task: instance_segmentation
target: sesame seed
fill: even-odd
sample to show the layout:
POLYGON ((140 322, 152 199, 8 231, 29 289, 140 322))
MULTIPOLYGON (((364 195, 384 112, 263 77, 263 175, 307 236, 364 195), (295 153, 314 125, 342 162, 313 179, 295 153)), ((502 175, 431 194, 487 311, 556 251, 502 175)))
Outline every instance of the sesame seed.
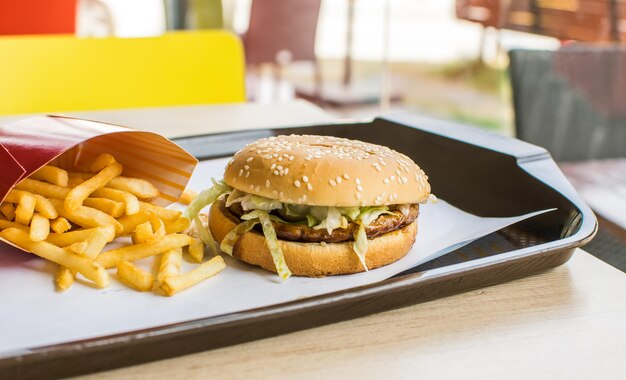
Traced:
POLYGON ((240 169, 239 174, 239 176, 242 176, 244 171, 242 170, 244 169, 240 169))
POLYGON ((357 189, 359 192, 363 191, 363 188, 360 184, 359 186, 358 184, 357 189))
POLYGON ((270 168, 272 170, 274 170, 276 168, 276 164, 274 163, 273 162, 270 168))
POLYGON ((254 187, 255 186, 251 184, 250 186, 249 184, 249 188, 252 190, 254 187))
POLYGON ((339 176, 337 176, 335 180, 339 185, 342 181, 342 178, 339 176))
POLYGON ((355 181, 357 185, 360 185, 361 183, 360 179, 358 178, 356 178, 355 181))
POLYGON ((260 186, 257 185, 255 188, 255 192, 259 192, 260 190, 260 186))
POLYGON ((387 178, 385 178, 384 181, 385 184, 389 184, 390 182, 391 181, 387 178))
POLYGON ((283 170, 283 167, 280 165, 279 164, 276 168, 279 170, 283 170))
POLYGON ((279 156, 278 161, 282 161, 283 159, 283 157, 280 157, 279 156))
POLYGON ((390 200, 388 201, 393 201, 393 196, 391 193, 388 198, 390 200))
POLYGON ((250 168, 249 165, 244 165, 244 169, 247 170, 251 169, 250 168))
POLYGON ((279 197, 283 197, 284 194, 283 191, 280 191, 279 193, 279 197))
POLYGON ((270 186, 270 181, 268 180, 266 180, 265 185, 268 189, 270 186))
POLYGON ((311 184, 309 183, 307 183, 307 190, 311 191, 313 188, 311 184))
POLYGON ((306 175, 302 177, 302 181, 306 183, 310 180, 308 178, 306 175))
POLYGON ((298 189, 301 185, 301 184, 299 180, 296 180, 295 179, 294 184, 298 189))
POLYGON ((277 190, 273 190, 273 195, 276 196, 278 195, 278 191, 277 190))
POLYGON ((287 173, 288 175, 289 169, 289 168, 286 168, 284 171, 285 176, 287 173))
POLYGON ((375 169, 379 172, 383 171, 381 170, 383 169, 379 166, 375 166, 375 169))
POLYGON ((288 160, 289 159, 291 161, 295 160, 294 159, 294 156, 289 156, 288 160))
POLYGON ((402 183, 405 184, 409 181, 408 180, 407 177, 403 176, 401 179, 402 183))
POLYGON ((279 174, 278 170, 274 170, 273 173, 275 176, 278 176, 279 174))
POLYGON ((252 161, 254 158, 255 157, 251 157, 247 158, 246 162, 248 162, 248 163, 252 161))
POLYGON ((302 197, 302 201, 306 201, 307 197, 308 196, 304 195, 302 197))
POLYGON ((246 171, 245 178, 248 178, 250 174, 249 170, 247 173, 246 171))
POLYGON ((330 181, 329 179, 329 184, 334 187, 335 186, 337 185, 336 181, 332 179, 330 181))
POLYGON ((276 153, 272 154, 273 159, 274 158, 277 158, 279 156, 277 155, 279 154, 276 153))
POLYGON ((346 173, 344 173, 343 176, 344 179, 349 180, 349 175, 346 173))
POLYGON ((393 175, 391 175, 390 178, 391 180, 395 180, 395 176, 393 175))

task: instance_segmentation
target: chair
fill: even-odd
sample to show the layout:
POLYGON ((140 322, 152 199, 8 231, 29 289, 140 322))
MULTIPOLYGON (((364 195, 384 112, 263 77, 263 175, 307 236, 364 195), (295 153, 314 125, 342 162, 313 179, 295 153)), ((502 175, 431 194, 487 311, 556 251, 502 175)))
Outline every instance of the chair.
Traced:
MULTIPOLYGON (((565 169, 577 167, 576 162, 599 159, 626 157, 626 48, 618 46, 589 46, 577 44, 565 47, 557 51, 543 51, 515 50, 510 52, 510 70, 517 137, 521 139, 547 148, 556 161, 573 161, 573 163, 561 164, 565 173, 569 173, 571 182, 588 197, 599 197, 583 182, 591 180, 596 188, 605 191, 609 188, 617 197, 626 185, 626 178, 621 178, 619 173, 594 170, 584 170, 585 177, 583 181, 572 176, 574 172, 565 169)), ((584 248, 597 257, 626 272, 626 242, 623 231, 611 221, 599 215, 600 228, 595 239, 584 248)), ((620 207, 611 202, 608 207, 620 207)))
POLYGON ((618 46, 598 46, 572 45, 557 51, 514 50, 510 52, 510 73, 515 114, 515 124, 517 135, 520 139, 546 147, 557 161, 577 161, 591 159, 626 157, 626 48, 618 46))
POLYGON ((0 37, 0 82, 2 86, 2 100, 0 104, 0 114, 15 114, 148 107, 217 103, 241 102, 245 100, 243 51, 239 39, 230 33, 219 31, 203 31, 199 32, 172 32, 159 37, 141 38, 108 38, 96 39, 67 36, 23 37, 0 37))
MULTIPOLYGON (((280 67, 294 61, 308 61, 314 63, 316 89, 318 93, 321 83, 321 77, 319 65, 315 53, 315 40, 321 0, 253 0, 250 12, 249 29, 243 36, 247 64, 254 68, 261 64, 271 63, 280 67)), ((277 70, 278 77, 281 72, 277 70)))

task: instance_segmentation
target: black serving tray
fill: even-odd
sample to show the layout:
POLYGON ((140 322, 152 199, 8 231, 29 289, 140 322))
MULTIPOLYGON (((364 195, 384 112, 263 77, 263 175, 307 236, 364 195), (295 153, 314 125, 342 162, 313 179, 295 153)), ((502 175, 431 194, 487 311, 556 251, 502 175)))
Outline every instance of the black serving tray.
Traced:
POLYGON ((430 300, 528 275, 561 265, 571 257, 575 249, 592 239, 597 230, 597 222, 593 213, 576 193, 544 148, 473 128, 408 114, 376 118, 370 122, 245 131, 179 138, 174 141, 201 160, 211 159, 231 155, 248 143, 262 137, 283 134, 320 134, 351 138, 388 146, 411 157, 428 173, 434 193, 457 207, 480 216, 512 216, 548 208, 558 208, 555 212, 546 213, 511 226, 476 241, 465 247, 376 284, 264 308, 105 337, 44 347, 37 347, 0 360, 0 378, 57 378, 121 367, 235 344, 345 320, 430 300), (509 244, 488 244, 492 240, 505 241, 509 244))

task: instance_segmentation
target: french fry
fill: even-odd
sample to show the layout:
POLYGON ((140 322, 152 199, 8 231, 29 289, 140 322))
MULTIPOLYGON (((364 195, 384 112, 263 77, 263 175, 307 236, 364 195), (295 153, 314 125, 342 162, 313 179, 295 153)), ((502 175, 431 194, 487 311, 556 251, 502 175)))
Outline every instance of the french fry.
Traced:
POLYGON ((2 203, 0 206, 0 212, 5 216, 7 220, 11 221, 14 220, 15 216, 15 208, 13 204, 9 203, 2 203))
POLYGON ((33 179, 47 182, 56 185, 64 187, 68 187, 68 173, 64 170, 54 166, 46 165, 34 173, 29 176, 29 178, 33 179))
POLYGON ((128 215, 133 215, 140 211, 139 200, 133 195, 127 192, 115 189, 104 187, 93 192, 92 195, 96 197, 107 198, 115 201, 124 203, 125 207, 125 213, 128 215))
POLYGON ((152 242, 156 242, 162 239, 166 234, 165 226, 163 221, 156 215, 152 213, 149 214, 149 219, 152 230, 153 235, 150 241, 152 242))
POLYGON ((19 223, 0 219, 0 230, 8 228, 17 228, 27 232, 29 231, 29 227, 19 223))
POLYGON ((112 241, 115 237, 115 230, 113 226, 97 227, 94 233, 87 241, 88 245, 84 252, 85 256, 95 259, 102 251, 107 243, 112 241))
POLYGON ((127 235, 133 232, 139 224, 149 221, 149 213, 142 211, 138 212, 138 213, 121 217, 117 220, 123 227, 122 233, 118 233, 118 235, 127 235))
POLYGON ((16 209, 15 214, 15 221, 22 224, 29 225, 34 213, 36 203, 36 199, 31 195, 27 193, 23 193, 19 198, 19 203, 16 209))
POLYGON ((64 187, 35 180, 27 178, 20 181, 15 187, 17 189, 26 191, 31 193, 40 195, 47 198, 64 199, 70 191, 70 188, 64 187))
POLYGON ((185 189, 178 201, 178 202, 183 204, 188 205, 196 198, 197 194, 198 193, 192 190, 186 189, 185 189))
POLYGON ((67 211, 75 211, 82 205, 84 200, 88 198, 93 192, 105 186, 111 179, 120 175, 123 169, 119 163, 114 162, 103 169, 91 178, 85 181, 72 189, 67 195, 64 202, 64 206, 67 211))
POLYGON ((50 231, 50 224, 48 219, 38 214, 34 214, 30 224, 30 239, 36 242, 46 240, 47 237, 50 231))
POLYGON ((154 277, 152 274, 141 269, 127 261, 122 261, 117 264, 117 274, 121 281, 132 288, 139 291, 146 291, 151 290, 154 282, 154 277))
POLYGON ((39 213, 45 217, 49 219, 54 219, 58 217, 58 213, 49 200, 43 196, 25 191, 13 189, 6 195, 5 201, 13 203, 19 203, 22 196, 27 195, 34 197, 36 201, 35 206, 35 210, 39 213))
POLYGON ((133 178, 118 176, 109 182, 108 186, 112 188, 125 191, 130 193, 142 199, 148 199, 153 198, 159 195, 158 189, 151 183, 143 179, 137 178, 133 178))
POLYGON ((166 296, 171 296, 196 284, 215 275, 225 268, 225 262, 221 256, 215 256, 215 257, 199 266, 195 269, 188 273, 175 276, 171 276, 164 279, 159 288, 166 296))
POLYGON ((149 243, 153 243, 152 239, 153 235, 152 227, 150 222, 147 221, 137 226, 132 236, 132 240, 133 244, 149 243))
POLYGON ((168 209, 153 205, 149 203, 140 201, 140 209, 143 211, 150 212, 157 215, 159 218, 165 222, 172 222, 176 220, 182 216, 182 214, 180 211, 168 209))
POLYGON ((95 261, 107 269, 116 266, 118 262, 125 261, 133 261, 160 254, 167 251, 190 244, 192 238, 187 235, 179 234, 166 235, 160 242, 152 244, 143 243, 124 247, 103 252, 95 261))
POLYGON ((204 245, 201 239, 193 239, 191 243, 189 244, 188 251, 191 258, 198 263, 202 263, 204 256, 204 245))
POLYGON ((0 232, 0 236, 16 245, 41 257, 72 270, 76 271, 95 283, 97 287, 103 288, 109 285, 109 278, 108 274, 104 268, 96 262, 92 262, 90 259, 70 253, 59 247, 45 241, 35 242, 30 239, 28 233, 22 230, 14 228, 9 228, 0 232))
POLYGON ((180 218, 173 222, 168 223, 164 223, 165 225, 166 234, 179 233, 184 231, 189 228, 190 224, 190 220, 188 218, 181 216, 180 218))
POLYGON ((111 216, 115 218, 119 218, 123 215, 125 206, 123 203, 119 202, 106 198, 88 198, 83 201, 83 205, 85 206, 94 208, 106 213, 111 216))
POLYGON ((60 247, 65 247, 78 242, 85 241, 89 239, 93 236, 96 231, 98 227, 97 228, 85 229, 78 230, 62 233, 50 233, 46 240, 50 243, 60 247))
POLYGON ((81 176, 77 176, 70 172, 69 174, 68 187, 73 188, 83 183, 85 181, 84 180, 81 176))
POLYGON ((55 274, 55 282, 57 286, 58 290, 63 291, 67 290, 74 283, 76 272, 60 265, 55 274))
POLYGON ((93 172, 91 173, 96 173, 100 171, 106 167, 116 162, 115 158, 111 155, 107 153, 101 153, 103 154, 99 154, 89 166, 89 171, 93 172))
POLYGON ((80 206, 75 210, 69 211, 65 209, 62 201, 55 199, 51 199, 51 200, 59 215, 82 227, 87 228, 106 226, 110 225, 114 226, 116 233, 121 233, 123 230, 123 226, 112 217, 104 212, 84 206, 80 206))
POLYGON ((180 270, 182 263, 182 250, 180 247, 166 252, 161 255, 159 269, 157 275, 157 283, 161 283, 164 279, 168 277, 173 276, 180 274, 180 270))
POLYGON ((53 232, 58 233, 63 233, 71 229, 71 225, 69 221, 66 219, 62 217, 58 217, 50 222, 51 228, 53 232))
POLYGON ((86 256, 85 252, 88 246, 88 242, 86 241, 80 241, 82 242, 77 242, 65 247, 65 249, 69 252, 83 256, 86 256))

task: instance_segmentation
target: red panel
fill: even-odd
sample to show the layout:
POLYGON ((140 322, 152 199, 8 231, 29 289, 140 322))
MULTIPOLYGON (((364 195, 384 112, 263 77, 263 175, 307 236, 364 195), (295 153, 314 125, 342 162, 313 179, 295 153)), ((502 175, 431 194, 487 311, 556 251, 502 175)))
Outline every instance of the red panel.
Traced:
POLYGON ((75 32, 76 10, 76 0, 0 0, 0 35, 48 34, 72 34, 75 32))

